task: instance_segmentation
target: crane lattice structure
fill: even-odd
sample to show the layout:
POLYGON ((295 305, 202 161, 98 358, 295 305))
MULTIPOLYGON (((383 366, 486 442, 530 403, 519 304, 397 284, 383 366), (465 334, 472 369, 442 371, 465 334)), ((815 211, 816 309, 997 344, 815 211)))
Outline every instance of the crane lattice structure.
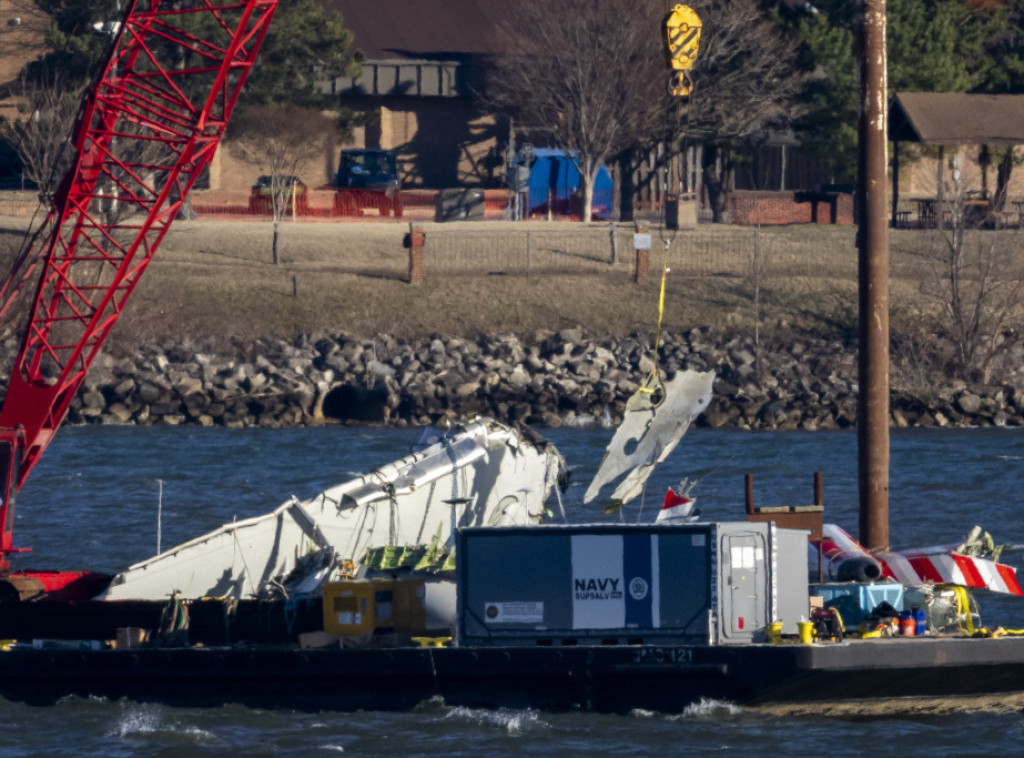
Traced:
POLYGON ((1 513, 0 561, 12 551, 13 497, 64 419, 86 373, 197 179, 209 165, 271 21, 278 0, 132 0, 118 26, 107 58, 96 81, 84 97, 69 146, 74 152, 73 165, 55 190, 46 222, 24 249, 0 289, 0 315, 15 313, 14 302, 24 303, 34 287, 21 346, 11 374, 0 417, 0 466, 7 457, 1 513))

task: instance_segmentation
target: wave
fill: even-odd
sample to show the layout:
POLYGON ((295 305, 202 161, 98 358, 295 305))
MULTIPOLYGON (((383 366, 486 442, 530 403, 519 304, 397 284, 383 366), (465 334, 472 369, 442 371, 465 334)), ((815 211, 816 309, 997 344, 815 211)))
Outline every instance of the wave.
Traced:
POLYGON ((109 735, 123 738, 133 735, 155 733, 163 728, 162 719, 159 709, 145 706, 130 706, 123 709, 120 716, 109 735))
POLYGON ((197 727, 165 722, 161 707, 131 704, 123 706, 119 717, 107 735, 124 739, 140 736, 166 733, 186 737, 196 743, 208 743, 220 742, 213 733, 197 727))
POLYGON ((494 726, 502 729, 510 735, 518 735, 528 731, 547 728, 549 725, 541 719, 537 710, 531 709, 510 709, 500 708, 495 710, 455 706, 445 715, 444 720, 466 721, 482 726, 494 726))
POLYGON ((686 706, 680 715, 671 717, 672 720, 700 720, 717 718, 736 715, 742 713, 742 709, 732 702, 707 698, 702 698, 697 702, 686 706))

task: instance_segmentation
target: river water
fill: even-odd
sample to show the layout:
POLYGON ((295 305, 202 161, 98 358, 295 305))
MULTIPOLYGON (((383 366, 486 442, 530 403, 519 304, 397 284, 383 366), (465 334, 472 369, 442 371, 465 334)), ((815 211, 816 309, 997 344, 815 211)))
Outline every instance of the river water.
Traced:
MULTIPOLYGON (((0 700, 0 756, 127 755, 425 755, 612 754, 771 752, 895 755, 917 750, 932 755, 1019 754, 1024 736, 1024 716, 1019 708, 970 709, 952 713, 924 709, 911 716, 835 712, 788 716, 717 702, 700 703, 680 713, 636 712, 627 716, 460 708, 431 700, 406 713, 364 713, 269 711, 231 706, 201 709, 69 698, 50 708, 36 708, 0 700)), ((419 430, 339 427, 293 430, 100 427, 63 428, 20 495, 14 543, 34 549, 17 567, 114 571, 168 547, 232 520, 265 513, 292 495, 305 498, 327 486, 405 454, 418 438, 419 430)), ((850 432, 756 433, 720 430, 692 430, 650 481, 647 500, 617 515, 602 516, 600 502, 584 508, 581 497, 613 432, 596 428, 551 430, 547 434, 567 459, 573 477, 564 501, 571 520, 651 520, 666 488, 685 477, 698 480, 694 491, 705 520, 742 520, 745 472, 753 473, 757 505, 802 505, 813 501, 813 472, 824 473, 826 520, 857 532, 856 437, 850 432)), ((969 430, 903 430, 893 435, 890 507, 891 541, 895 548, 955 542, 978 523, 1006 547, 1005 562, 1024 564, 1024 517, 1021 512, 1024 457, 1024 429, 969 430)), ((1024 628, 1024 601, 978 593, 983 623, 1024 628)))

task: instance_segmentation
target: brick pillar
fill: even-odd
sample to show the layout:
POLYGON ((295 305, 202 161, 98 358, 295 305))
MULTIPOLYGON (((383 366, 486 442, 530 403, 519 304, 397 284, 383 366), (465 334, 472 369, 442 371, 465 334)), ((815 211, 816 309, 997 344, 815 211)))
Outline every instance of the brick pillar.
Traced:
POLYGON ((646 280, 649 270, 649 264, 651 240, 649 227, 645 225, 637 224, 634 236, 634 245, 636 256, 635 277, 635 282, 640 283, 646 280))
POLYGON ((423 261, 424 234, 422 226, 410 224, 410 232, 408 236, 409 260, 409 283, 415 285, 422 284, 424 280, 423 261))

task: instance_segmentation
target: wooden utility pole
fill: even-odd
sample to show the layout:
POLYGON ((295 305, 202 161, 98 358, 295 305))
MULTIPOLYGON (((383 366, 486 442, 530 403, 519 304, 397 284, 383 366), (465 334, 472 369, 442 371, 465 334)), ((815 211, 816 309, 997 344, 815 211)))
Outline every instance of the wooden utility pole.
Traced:
POLYGON ((860 541, 869 550, 888 549, 889 543, 889 300, 888 292, 889 238, 886 212, 887 120, 886 0, 858 0, 859 19, 860 99, 857 194, 859 217, 857 234, 859 257, 859 328, 858 467, 860 504, 859 519, 860 541))

